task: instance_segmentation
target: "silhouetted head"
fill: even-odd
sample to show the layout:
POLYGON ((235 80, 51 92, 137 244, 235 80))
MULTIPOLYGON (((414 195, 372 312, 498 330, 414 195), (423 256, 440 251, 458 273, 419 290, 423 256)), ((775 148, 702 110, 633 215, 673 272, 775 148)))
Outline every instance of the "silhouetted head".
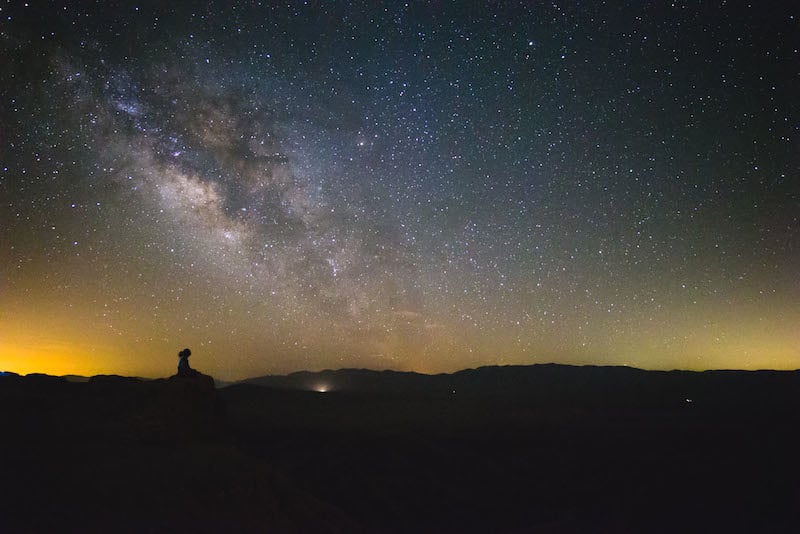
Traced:
POLYGON ((179 352, 179 358, 188 358, 191 354, 191 350, 188 348, 186 348, 179 352))

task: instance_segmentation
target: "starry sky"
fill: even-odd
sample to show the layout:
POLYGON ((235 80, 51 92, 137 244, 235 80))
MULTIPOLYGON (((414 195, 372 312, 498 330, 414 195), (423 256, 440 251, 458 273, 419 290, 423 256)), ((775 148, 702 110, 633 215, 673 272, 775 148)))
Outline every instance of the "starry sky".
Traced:
POLYGON ((0 6, 0 369, 22 372, 164 376, 174 373, 179 349, 192 348, 192 366, 221 379, 350 366, 441 373, 482 365, 545 363, 628 365, 649 369, 800 368, 800 47, 797 7, 790 2, 584 1, 526 2, 240 2, 24 2, 13 0, 0 6))

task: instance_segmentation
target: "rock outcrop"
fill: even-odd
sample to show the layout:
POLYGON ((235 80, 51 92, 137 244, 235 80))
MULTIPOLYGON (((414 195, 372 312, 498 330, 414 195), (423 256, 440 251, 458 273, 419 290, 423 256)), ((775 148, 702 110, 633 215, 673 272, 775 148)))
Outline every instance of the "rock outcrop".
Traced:
POLYGON ((81 384, 54 377, 0 376, 0 457, 3 461, 0 483, 0 515, 4 532, 222 532, 342 532, 359 531, 342 513, 298 489, 292 482, 278 475, 267 462, 247 456, 236 447, 230 431, 223 401, 215 388, 213 377, 199 376, 146 380, 115 376, 96 376, 81 384))

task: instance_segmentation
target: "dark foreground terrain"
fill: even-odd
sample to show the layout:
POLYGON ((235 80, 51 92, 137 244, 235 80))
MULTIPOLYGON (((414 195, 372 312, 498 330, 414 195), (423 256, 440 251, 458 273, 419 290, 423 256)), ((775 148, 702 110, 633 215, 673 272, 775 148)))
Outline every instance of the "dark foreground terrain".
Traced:
POLYGON ((542 366, 487 368, 440 376, 362 371, 299 373, 285 377, 266 377, 216 390, 206 383, 177 379, 148 381, 100 376, 81 384, 50 377, 0 377, 1 454, 0 513, 1 531, 277 532, 798 532, 800 523, 800 372, 643 372, 632 368, 542 366))

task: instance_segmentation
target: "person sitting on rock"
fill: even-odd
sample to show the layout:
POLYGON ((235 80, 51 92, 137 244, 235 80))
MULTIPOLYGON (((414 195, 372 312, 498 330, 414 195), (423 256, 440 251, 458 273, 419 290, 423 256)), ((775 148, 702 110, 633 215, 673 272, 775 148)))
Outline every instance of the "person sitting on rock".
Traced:
POLYGON ((198 374, 198 372, 190 367, 188 359, 191 354, 191 350, 188 347, 178 353, 179 358, 179 362, 177 370, 177 375, 183 377, 196 377, 198 374))

